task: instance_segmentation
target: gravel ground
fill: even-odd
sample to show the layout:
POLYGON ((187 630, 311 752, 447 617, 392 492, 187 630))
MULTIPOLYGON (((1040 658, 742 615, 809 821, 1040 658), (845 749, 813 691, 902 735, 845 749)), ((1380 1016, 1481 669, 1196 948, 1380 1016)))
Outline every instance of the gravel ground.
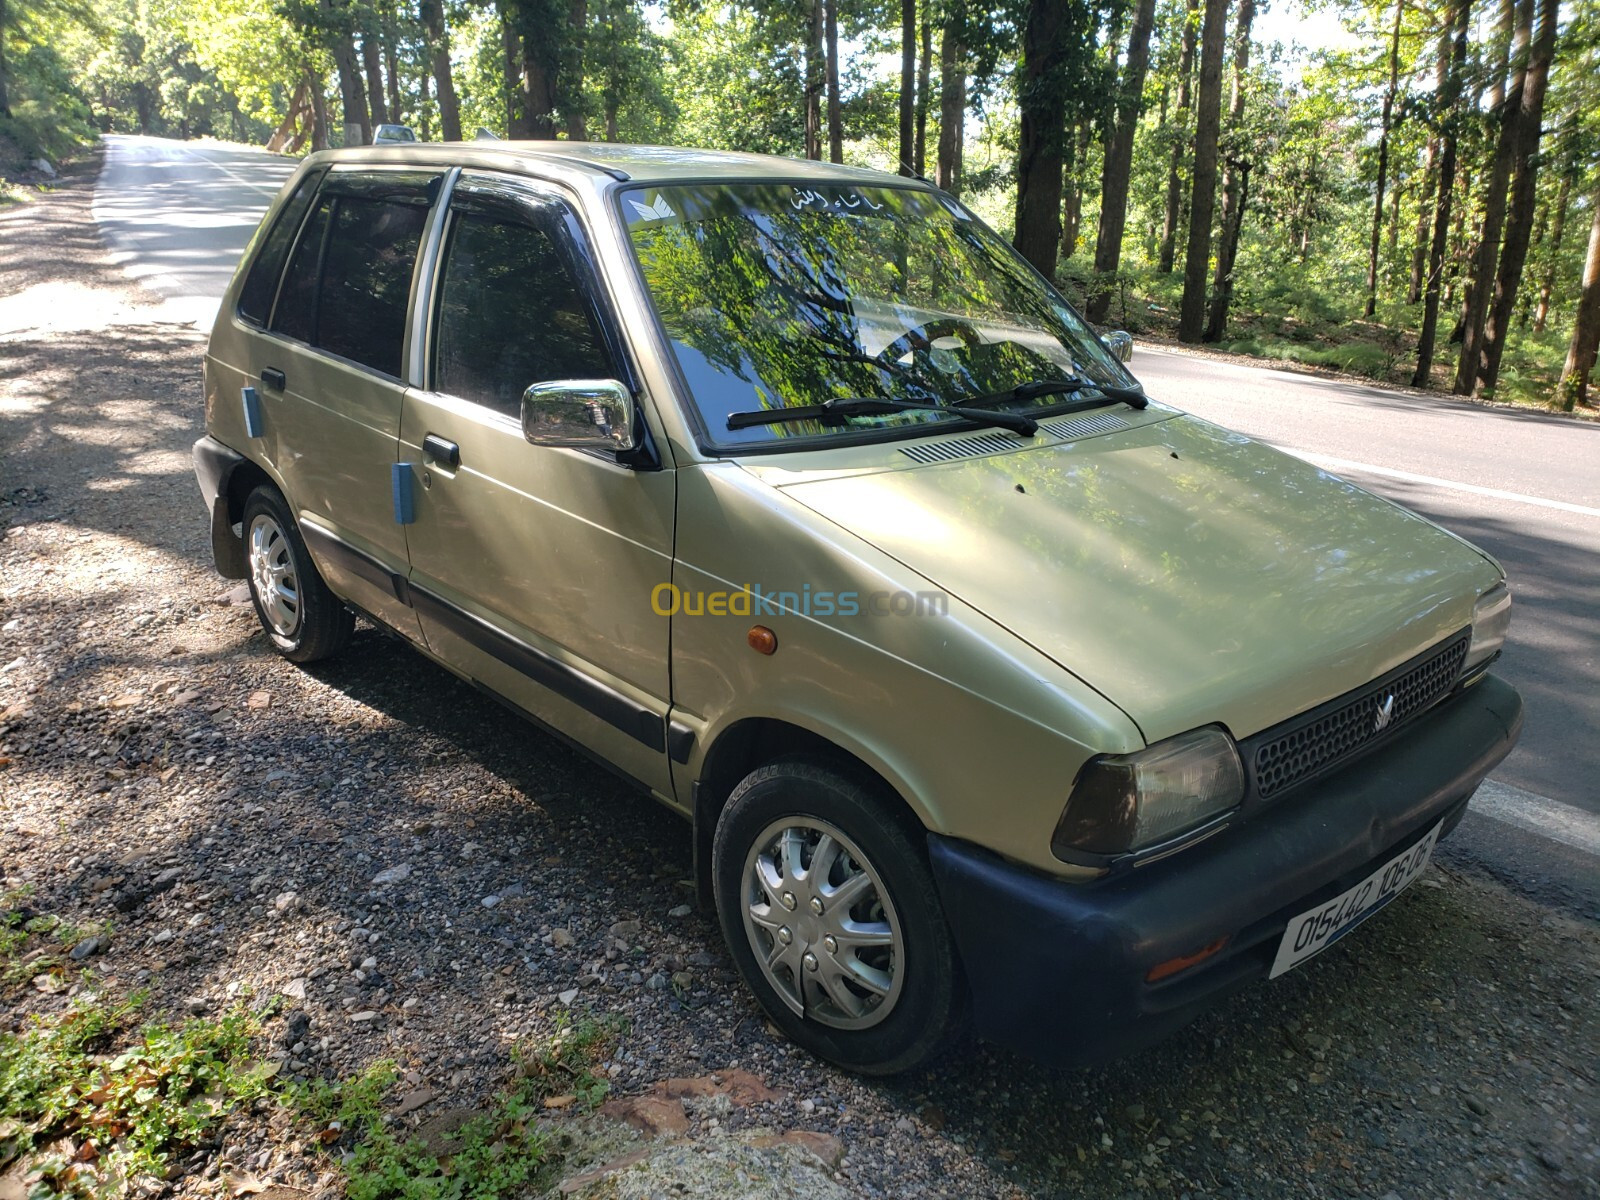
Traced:
MULTIPOLYGON (((270 1031, 289 1075, 344 1075, 388 1057, 437 1098, 409 1120, 478 1102, 505 1077, 510 1042, 549 1031, 570 1011, 625 1015, 630 1028, 609 1067, 616 1095, 640 1094, 664 1079, 743 1067, 779 1092, 776 1099, 691 1113, 690 1140, 755 1125, 835 1134, 846 1151, 837 1179, 865 1196, 1600 1197, 1597 926, 1542 908, 1483 877, 1435 869, 1400 902, 1305 968, 1233 1001, 1157 1049, 1098 1071, 1057 1073, 982 1047, 922 1077, 868 1084, 822 1065, 777 1039, 729 969, 713 921, 689 907, 690 840, 684 824, 378 632, 364 627, 344 659, 304 671, 272 654, 239 592, 213 574, 187 449, 199 432, 201 333, 163 321, 163 308, 108 267, 89 214, 94 163, 67 172, 58 191, 0 213, 0 888, 32 885, 35 905, 85 925, 112 921, 109 948, 84 960, 110 990, 150 987, 157 1012, 217 1013, 241 993, 286 993, 289 1003, 270 1031)), ((220 1191, 219 1158, 243 1161, 291 1186, 316 1186, 318 1165, 301 1144, 244 1118, 216 1156, 173 1185, 186 1196, 220 1191)), ((10 1026, 67 1001, 27 985, 0 993, 0 1023, 10 1026)))

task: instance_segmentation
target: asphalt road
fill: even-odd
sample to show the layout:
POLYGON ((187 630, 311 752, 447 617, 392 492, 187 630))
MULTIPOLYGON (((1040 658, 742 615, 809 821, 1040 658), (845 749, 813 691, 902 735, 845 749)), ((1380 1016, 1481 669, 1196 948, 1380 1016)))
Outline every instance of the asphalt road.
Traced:
MULTIPOLYGON (((1600 424, 1490 407, 1140 346, 1131 365, 1155 398, 1277 445, 1433 519, 1493 553, 1510 573, 1516 604, 1512 635, 1498 671, 1522 691, 1528 712, 1521 744, 1474 801, 1474 811, 1440 854, 1474 859, 1523 889, 1600 916, 1600 424)), ((292 162, 244 147, 110 136, 94 212, 110 246, 129 272, 206 326, 261 213, 292 168, 292 162)))

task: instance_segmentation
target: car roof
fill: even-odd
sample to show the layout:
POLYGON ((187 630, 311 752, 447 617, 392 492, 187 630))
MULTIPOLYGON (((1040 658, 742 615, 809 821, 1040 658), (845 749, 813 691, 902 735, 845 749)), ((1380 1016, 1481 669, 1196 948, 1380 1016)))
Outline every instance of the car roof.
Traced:
POLYGON ((518 170, 540 165, 589 173, 597 177, 651 184, 694 181, 779 178, 800 181, 883 185, 892 181, 899 184, 926 185, 926 181, 916 181, 878 171, 810 160, 740 152, 627 144, 540 140, 486 140, 358 147, 326 152, 318 157, 341 163, 359 162, 473 166, 487 169, 518 170))

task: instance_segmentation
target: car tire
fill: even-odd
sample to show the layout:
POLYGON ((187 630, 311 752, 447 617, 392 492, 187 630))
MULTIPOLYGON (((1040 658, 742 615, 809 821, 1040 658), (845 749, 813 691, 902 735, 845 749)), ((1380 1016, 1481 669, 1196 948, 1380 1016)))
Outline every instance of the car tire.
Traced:
POLYGON ((245 503, 243 520, 248 586, 258 619, 275 649, 290 661, 304 664, 331 657, 346 647, 354 629, 354 614, 331 592, 315 567, 284 496, 274 487, 264 484, 252 490, 245 503))
POLYGON ((713 883, 719 919, 735 963, 773 1022, 798 1044, 822 1058, 865 1075, 890 1075, 926 1066, 956 1043, 965 1021, 966 987, 926 857, 920 828, 881 787, 828 764, 788 758, 757 769, 736 787, 718 819, 713 846, 713 883))

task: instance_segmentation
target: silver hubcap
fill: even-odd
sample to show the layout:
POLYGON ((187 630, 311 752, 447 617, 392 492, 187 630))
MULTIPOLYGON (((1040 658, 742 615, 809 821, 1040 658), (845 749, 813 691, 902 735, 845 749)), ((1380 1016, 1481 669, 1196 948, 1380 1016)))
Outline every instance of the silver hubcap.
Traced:
POLYGON ((838 1028, 859 1030, 886 1019, 900 997, 905 967, 904 939, 893 903, 875 869, 845 835, 831 824, 813 817, 787 817, 767 827, 753 845, 745 865, 744 925, 757 961, 781 998, 796 1014, 838 1028))
POLYGON ((259 514, 252 521, 249 532, 249 559, 251 584, 267 622, 275 634, 286 638, 294 635, 301 620, 301 600, 297 577, 287 538, 278 523, 269 515, 259 514))

